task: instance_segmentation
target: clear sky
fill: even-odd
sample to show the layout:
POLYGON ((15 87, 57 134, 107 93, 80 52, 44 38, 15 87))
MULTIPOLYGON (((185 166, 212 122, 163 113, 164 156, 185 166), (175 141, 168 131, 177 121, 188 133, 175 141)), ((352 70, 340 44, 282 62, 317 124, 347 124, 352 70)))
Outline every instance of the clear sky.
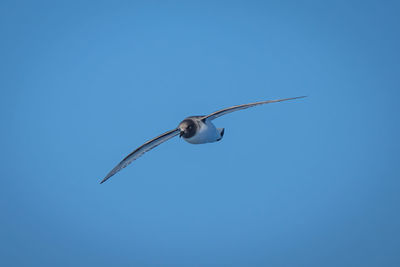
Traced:
POLYGON ((0 48, 1 187, 0 266, 400 266, 400 193, 400 111, 399 107, 400 63, 400 7, 397 1, 345 1, 0 1, 0 48), (231 114, 214 121, 217 127, 226 127, 222 142, 193 146, 176 137, 146 154, 103 184, 98 183, 121 159, 145 141, 177 126, 186 116, 206 114, 228 106, 263 100, 300 96, 309 95, 305 99, 262 106, 231 114))

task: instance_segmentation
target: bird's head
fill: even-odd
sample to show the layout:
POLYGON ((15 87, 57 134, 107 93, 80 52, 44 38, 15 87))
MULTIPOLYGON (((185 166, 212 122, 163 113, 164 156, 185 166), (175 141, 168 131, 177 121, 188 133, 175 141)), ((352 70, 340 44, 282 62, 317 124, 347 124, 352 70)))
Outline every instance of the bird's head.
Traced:
POLYGON ((185 119, 179 124, 178 128, 180 129, 180 133, 179 135, 180 137, 189 138, 195 135, 195 134, 197 130, 197 126, 194 120, 190 119, 185 119))

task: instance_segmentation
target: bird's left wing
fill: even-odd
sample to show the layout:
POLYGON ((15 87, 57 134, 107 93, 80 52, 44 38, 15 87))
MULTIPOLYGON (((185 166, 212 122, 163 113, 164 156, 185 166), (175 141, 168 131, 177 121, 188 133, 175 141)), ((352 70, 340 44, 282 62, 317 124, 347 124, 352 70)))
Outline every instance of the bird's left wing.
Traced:
POLYGON ((282 99, 272 100, 263 101, 246 104, 245 104, 234 106, 217 111, 210 114, 202 118, 203 121, 208 120, 213 120, 219 117, 235 111, 245 109, 259 105, 261 105, 271 103, 279 102, 296 99, 303 98, 306 96, 301 96, 299 97, 295 97, 282 99))
POLYGON ((174 137, 179 134, 180 131, 177 127, 176 129, 169 131, 154 138, 148 141, 141 146, 139 147, 127 156, 115 167, 114 167, 100 183, 102 183, 109 179, 109 178, 115 174, 145 153, 146 152, 154 148, 164 142, 174 137))

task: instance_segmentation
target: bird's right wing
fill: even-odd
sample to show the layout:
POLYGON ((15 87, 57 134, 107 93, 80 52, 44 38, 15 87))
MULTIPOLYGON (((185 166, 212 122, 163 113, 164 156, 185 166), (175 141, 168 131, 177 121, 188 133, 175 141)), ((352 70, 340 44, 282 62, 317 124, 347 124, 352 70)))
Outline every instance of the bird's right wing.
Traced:
POLYGON ((116 167, 114 167, 100 183, 102 183, 109 179, 109 178, 115 174, 145 153, 146 152, 154 148, 164 142, 174 137, 179 134, 180 130, 176 128, 148 141, 125 157, 116 167))
POLYGON ((303 98, 306 96, 299 96, 301 97, 284 98, 286 99, 270 100, 257 102, 246 104, 238 105, 223 109, 212 113, 202 118, 203 121, 208 120, 213 120, 219 117, 235 111, 245 109, 259 105, 271 103, 279 102, 296 99, 303 98))

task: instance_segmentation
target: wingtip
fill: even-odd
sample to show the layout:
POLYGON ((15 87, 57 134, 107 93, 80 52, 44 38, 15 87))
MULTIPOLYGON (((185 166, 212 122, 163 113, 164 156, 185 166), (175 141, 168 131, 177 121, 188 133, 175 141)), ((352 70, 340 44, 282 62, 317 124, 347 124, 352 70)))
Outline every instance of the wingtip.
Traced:
POLYGON ((103 183, 113 176, 120 170, 123 168, 125 168, 123 167, 125 166, 121 167, 121 163, 119 164, 118 164, 115 168, 110 171, 100 183, 101 184, 103 183))
POLYGON ((280 102, 284 101, 293 100, 299 99, 307 97, 308 96, 296 96, 298 97, 293 97, 281 99, 273 100, 269 101, 265 101, 265 103, 269 103, 280 102))
POLYGON ((108 180, 112 175, 108 175, 99 183, 101 184, 108 180))
POLYGON ((293 99, 298 99, 307 97, 307 95, 303 95, 305 96, 300 96, 292 98, 293 99))
POLYGON ((308 96, 306 95, 302 96, 294 97, 283 99, 283 101, 288 100, 294 100, 304 98, 308 96))

